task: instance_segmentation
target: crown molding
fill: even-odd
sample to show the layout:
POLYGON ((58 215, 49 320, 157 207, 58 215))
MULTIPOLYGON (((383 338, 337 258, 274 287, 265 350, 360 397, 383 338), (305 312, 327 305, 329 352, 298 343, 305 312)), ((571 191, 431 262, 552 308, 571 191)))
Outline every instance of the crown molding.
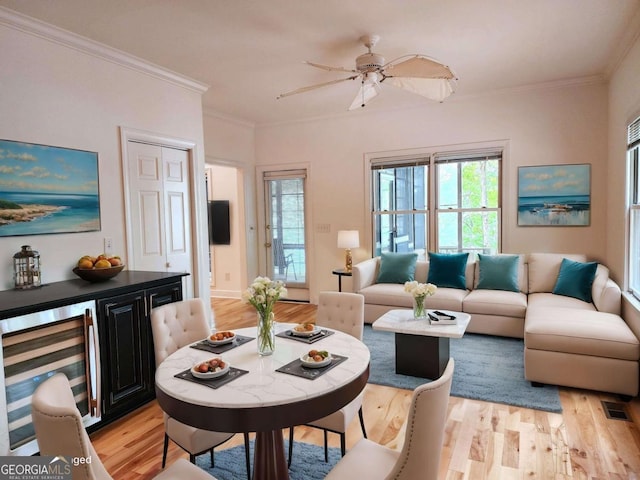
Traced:
POLYGON ((203 106, 203 115, 209 117, 218 119, 226 122, 235 124, 239 126, 250 128, 255 128, 256 124, 253 122, 229 115, 220 112, 210 107, 203 106))
POLYGON ((516 94, 533 91, 550 90, 571 87, 593 85, 602 84, 606 84, 607 80, 604 74, 596 74, 596 75, 568 78, 559 80, 537 83, 529 84, 513 87, 491 90, 476 94, 460 95, 459 99, 477 98, 489 96, 516 94))
POLYGON ((149 62, 140 58, 71 32, 0 6, 0 24, 19 31, 26 33, 80 52, 101 59, 187 89, 197 93, 202 94, 208 90, 209 86, 203 83, 149 62))
POLYGON ((615 73, 622 63, 631 49, 640 38, 640 7, 629 20, 628 24, 621 34, 621 38, 616 43, 616 45, 611 55, 611 59, 605 70, 605 74, 608 79, 615 73))
MULTIPOLYGON (((463 93, 455 92, 443 102, 435 104, 431 101, 431 105, 435 105, 453 103, 488 97, 515 95, 530 92, 600 84, 606 84, 607 80, 603 74, 589 76, 579 77, 499 89, 490 90, 479 93, 463 93)), ((258 123, 255 128, 267 128, 284 126, 303 123, 311 123, 321 121, 332 120, 360 116, 373 116, 393 112, 414 110, 428 108, 428 104, 422 103, 410 106, 393 107, 379 110, 369 110, 363 109, 310 117, 269 122, 258 123)))

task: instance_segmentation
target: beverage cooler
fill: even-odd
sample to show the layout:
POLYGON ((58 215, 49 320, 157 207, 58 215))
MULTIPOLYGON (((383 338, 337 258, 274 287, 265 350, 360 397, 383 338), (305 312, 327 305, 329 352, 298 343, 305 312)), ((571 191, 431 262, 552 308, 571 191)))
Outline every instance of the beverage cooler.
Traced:
POLYGON ((83 416, 85 428, 100 421, 100 360, 95 301, 87 301, 72 305, 41 311, 0 321, 1 350, 2 366, 0 370, 0 378, 4 387, 0 392, 0 455, 30 455, 39 452, 31 419, 31 397, 35 389, 45 380, 57 372, 62 372, 69 378, 78 408, 83 416))

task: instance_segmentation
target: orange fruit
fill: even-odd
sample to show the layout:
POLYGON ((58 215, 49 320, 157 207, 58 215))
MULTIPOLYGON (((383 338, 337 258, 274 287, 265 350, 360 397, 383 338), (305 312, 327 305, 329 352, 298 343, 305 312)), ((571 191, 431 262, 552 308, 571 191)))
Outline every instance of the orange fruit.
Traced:
POLYGON ((111 267, 111 263, 106 259, 98 259, 94 265, 94 267, 97 269, 109 268, 111 267))
POLYGON ((112 257, 107 260, 110 262, 111 266, 118 266, 122 264, 120 257, 112 257))
POLYGON ((84 257, 79 260, 77 264, 78 268, 83 269, 92 269, 93 267, 93 262, 88 258, 84 258, 84 257))

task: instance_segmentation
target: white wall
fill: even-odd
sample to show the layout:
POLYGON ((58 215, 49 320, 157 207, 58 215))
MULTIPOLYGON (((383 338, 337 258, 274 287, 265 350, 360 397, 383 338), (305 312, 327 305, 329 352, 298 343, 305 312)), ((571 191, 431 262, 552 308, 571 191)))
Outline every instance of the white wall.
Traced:
MULTIPOLYGON (((604 83, 567 86, 498 94, 472 98, 453 97, 441 104, 427 103, 418 108, 381 113, 356 112, 327 119, 256 127, 256 165, 297 163, 303 161, 311 163, 313 225, 312 230, 314 249, 310 271, 312 298, 321 290, 337 288, 337 280, 330 271, 343 264, 343 252, 336 248, 337 231, 343 229, 360 229, 362 243, 370 245, 369 233, 364 231, 368 202, 365 196, 365 171, 363 157, 365 153, 490 141, 507 141, 509 146, 505 156, 503 192, 503 252, 585 252, 592 258, 605 261, 606 237, 602 233, 606 227, 607 127, 607 89, 604 83), (517 166, 586 163, 592 164, 592 212, 591 225, 587 227, 518 227, 516 218, 517 196, 517 166), (330 233, 314 233, 318 224, 330 224, 330 233)), ((370 257, 370 247, 354 250, 354 262, 370 257)))
MULTIPOLYGON (((7 139, 94 151, 99 152, 99 169, 101 220, 102 230, 98 232, 20 237, 0 237, 0 289, 13 289, 12 256, 24 244, 29 244, 41 254, 43 284, 75 277, 71 270, 81 254, 96 254, 103 251, 103 237, 113 238, 113 252, 125 254, 124 210, 119 135, 119 127, 123 126, 196 142, 198 154, 195 167, 200 172, 204 172, 204 154, 201 93, 178 82, 171 82, 79 50, 28 32, 13 27, 14 23, 20 24, 20 20, 0 9, 0 130, 2 138, 7 139)), ((198 219, 202 248, 202 257, 206 256, 206 220, 204 181, 201 192, 202 214, 198 219)), ((208 270, 203 268, 199 279, 208 297, 208 270)))
POLYGON ((213 296, 225 296, 238 297, 258 272, 257 266, 256 211, 254 167, 255 157, 255 129, 253 124, 222 116, 213 111, 204 111, 204 134, 207 164, 214 169, 212 173, 212 199, 226 199, 231 201, 232 227, 231 245, 213 247, 214 257, 212 276, 214 281, 211 292, 213 296), (230 280, 226 280, 228 272, 230 280))

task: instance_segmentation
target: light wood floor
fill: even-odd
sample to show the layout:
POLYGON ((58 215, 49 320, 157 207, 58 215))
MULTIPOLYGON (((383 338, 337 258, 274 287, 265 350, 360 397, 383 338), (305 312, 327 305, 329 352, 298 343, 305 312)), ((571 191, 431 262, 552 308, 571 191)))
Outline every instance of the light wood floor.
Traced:
MULTIPOLYGON (((604 413, 601 401, 621 403, 617 396, 573 389, 562 388, 560 392, 563 414, 557 414, 480 401, 451 397, 440 469, 439 480, 526 479, 560 479, 624 480, 640 479, 640 400, 635 399, 624 405, 631 421, 608 419, 604 413)), ((93 434, 93 444, 107 469, 115 479, 150 479, 160 471, 163 437, 162 413, 155 400, 119 421, 93 434)), ((369 439, 398 450, 403 443, 404 427, 411 391, 370 384, 365 388, 364 415, 369 439)), ((213 299, 217 327, 223 330, 255 325, 256 317, 252 308, 233 299, 213 299)), ((297 322, 304 318, 314 318, 315 305, 283 303, 276 306, 277 321, 297 322)), ((322 445, 322 432, 316 429, 296 427, 296 440, 322 445)), ((356 419, 347 433, 347 450, 363 436, 356 419)), ((172 444, 169 450, 168 463, 187 456, 180 448, 172 444)), ((216 450, 242 444, 242 436, 236 435, 231 441, 216 450)), ((330 434, 330 446, 339 447, 337 436, 330 434)))

